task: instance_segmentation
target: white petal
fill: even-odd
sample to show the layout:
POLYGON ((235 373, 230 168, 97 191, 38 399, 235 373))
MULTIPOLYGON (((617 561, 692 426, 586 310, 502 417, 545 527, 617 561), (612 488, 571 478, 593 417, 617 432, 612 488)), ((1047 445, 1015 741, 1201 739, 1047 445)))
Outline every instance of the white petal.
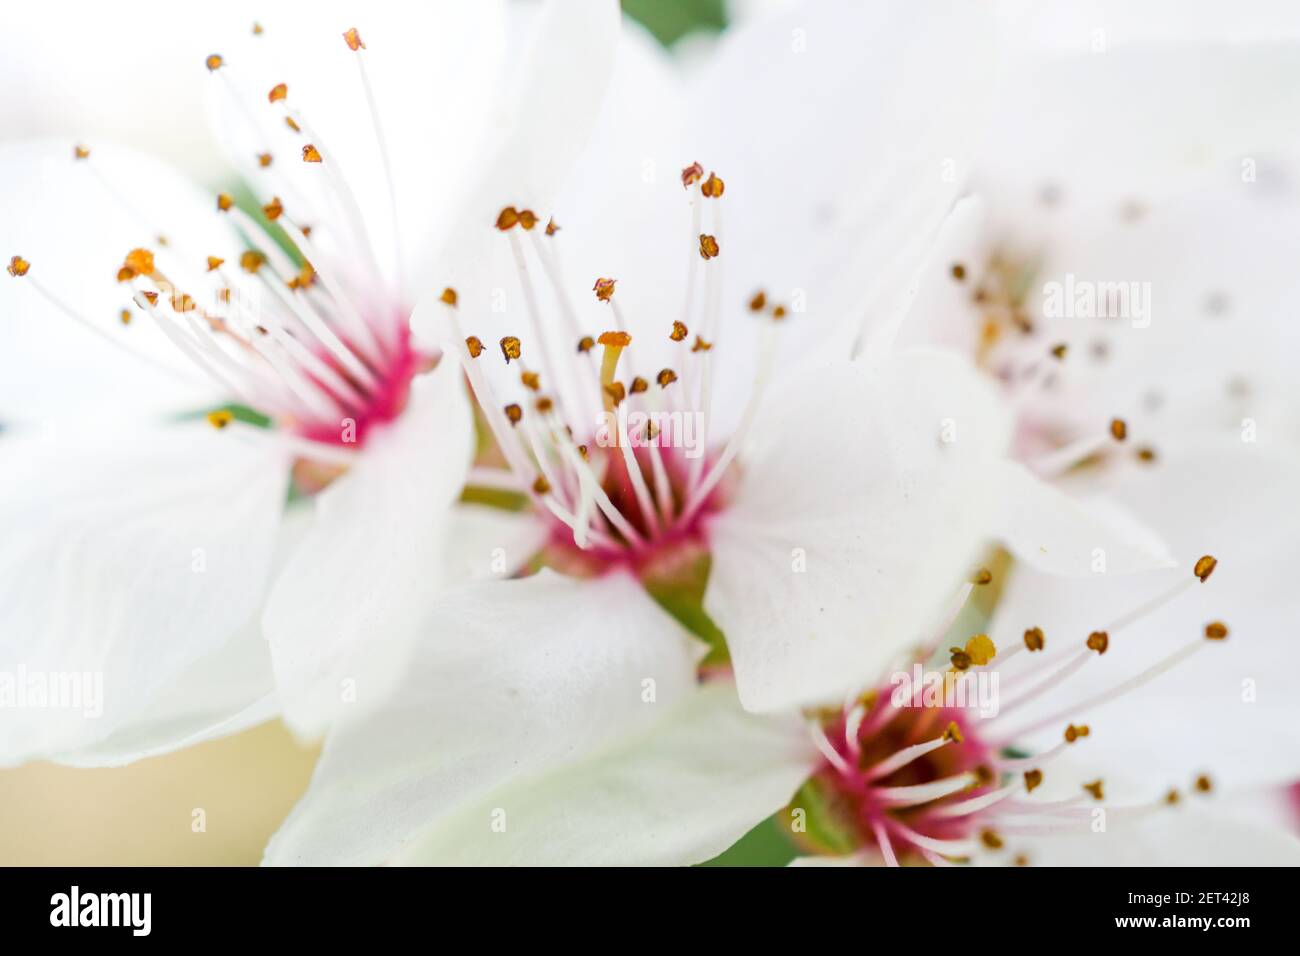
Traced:
MULTIPOLYGON (((114 766, 192 746, 204 741, 234 734, 276 717, 279 707, 268 645, 262 633, 259 610, 221 649, 195 662, 156 698, 139 720, 121 728, 89 748, 56 756, 56 762, 74 766, 114 766)), ((274 555, 271 581, 284 565, 310 525, 307 507, 291 507, 284 515, 274 555)))
MULTIPOLYGON (((74 160, 71 140, 0 145, 0 246, 6 266, 11 255, 20 255, 31 263, 27 277, 0 282, 0 309, 7 317, 0 330, 0 420, 7 423, 102 419, 115 423, 132 414, 160 415, 216 403, 225 397, 133 304, 131 287, 115 280, 126 253, 139 246, 155 250, 161 267, 178 283, 185 283, 184 263, 202 273, 203 256, 234 247, 235 237, 217 215, 213 201, 173 171, 143 154, 95 143, 88 160, 74 160), (78 314, 91 329, 63 313, 38 292, 37 285, 78 314), (124 327, 119 316, 124 307, 133 313, 133 323, 124 327), (157 236, 168 236, 169 248, 159 247, 157 236)), ((201 304, 207 303, 202 288, 187 284, 183 287, 201 304)))
POLYGON ((543 776, 501 787, 437 821, 402 855, 401 862, 411 864, 462 865, 689 865, 713 858, 786 803, 819 761, 800 718, 755 717, 741 710, 732 685, 726 681, 700 689, 640 735, 616 741, 612 747, 543 776), (505 832, 492 831, 496 811, 504 812, 505 832))
MULTIPOLYGON (((314 2, 309 15, 290 5, 251 5, 247 17, 226 16, 223 29, 203 41, 224 55, 225 66, 209 80, 215 137, 264 203, 279 195, 290 217, 313 226, 313 241, 342 250, 357 250, 369 241, 385 279, 397 281, 390 183, 397 198, 405 308, 434 281, 432 254, 444 239, 465 189, 477 174, 486 138, 497 136, 495 125, 507 52, 508 5, 500 1, 372 6, 364 10, 342 0, 314 2), (286 127, 280 105, 268 104, 268 92, 279 83, 288 84, 287 104, 305 123, 302 135, 286 127), (359 231, 330 193, 340 180, 354 198, 365 228, 359 231), (357 61, 364 62, 387 149, 381 150, 357 61), (301 150, 309 142, 318 147, 330 169, 303 163, 301 150), (343 31, 355 26, 366 49, 354 53, 344 42, 343 31), (272 164, 263 169, 255 157, 270 151, 272 164), (255 18, 265 29, 255 37, 247 27, 255 18)), ((200 69, 206 50, 195 50, 194 67, 200 69)))
MULTIPOLYGON (((0 606, 0 630, 6 635, 0 671, 11 677, 77 672, 102 681, 102 714, 93 716, 94 708, 16 708, 8 712, 0 741, 0 761, 15 762, 32 756, 82 753, 82 762, 95 760, 93 747, 107 740, 106 760, 115 752, 114 737, 150 736, 152 747, 162 746, 152 726, 166 738, 166 723, 177 716, 173 689, 199 663, 241 653, 234 645, 261 605, 287 486, 288 460, 268 444, 246 442, 201 423, 141 431, 101 434, 80 444, 5 441, 0 503, 7 532, 0 547, 0 576, 7 592, 0 606)), ((227 717, 261 693, 254 687, 247 698, 232 690, 227 717)))
POLYGON ((716 55, 692 88, 708 91, 708 103, 692 109, 698 124, 696 157, 726 180, 725 225, 718 237, 729 265, 725 302, 744 302, 760 286, 779 302, 796 295, 811 319, 848 326, 855 336, 864 321, 891 319, 902 306, 929 242, 964 185, 983 119, 991 104, 996 50, 992 17, 979 5, 926 2, 899 6, 834 2, 800 5, 746 25, 724 38, 716 55))
POLYGON ((118 9, 71 0, 13 8, 0 42, 0 80, 6 88, 23 91, 0 104, 0 119, 8 139, 40 136, 60 139, 67 150, 76 138, 97 146, 108 140, 130 143, 215 186, 230 174, 222 163, 217 139, 210 137, 202 106, 208 78, 203 62, 216 31, 233 21, 246 29, 251 19, 253 3, 245 14, 233 9, 237 2, 184 9, 163 0, 141 0, 125 18, 118 9), (104 56, 105 51, 148 51, 148 55, 104 56))
POLYGON ((446 540, 446 574, 450 582, 457 583, 486 578, 509 578, 522 570, 541 548, 549 531, 548 525, 531 511, 513 512, 494 507, 462 503, 452 510, 446 540))
POLYGON ((1160 543, 1142 529, 1123 525, 1101 513, 1093 513, 1067 495, 1044 482, 1018 463, 1002 462, 997 466, 1003 494, 1003 507, 995 532, 1016 556, 1042 571, 1068 577, 1095 576, 1098 551, 1104 556, 1108 573, 1121 574, 1173 567, 1177 564, 1160 543))
POLYGON ((1032 865, 1063 866, 1189 866, 1204 867, 1237 866, 1300 866, 1300 838, 1280 828, 1237 820, 1210 807, 1180 806, 1162 810, 1129 825, 1115 820, 1102 832, 1090 832, 1077 836, 1046 836, 1036 839, 1025 851, 1032 865))
POLYGON ((991 636, 1013 640, 1030 626, 1044 629, 1048 650, 1078 646, 1093 629, 1110 631, 1109 649, 1044 698, 998 720, 998 731, 1009 733, 1101 694, 1186 646, 1200 647, 1191 658, 1142 687, 1099 707, 1077 709, 1020 744, 1054 745, 1066 721, 1087 722, 1093 731, 1085 746, 1099 773, 1122 772, 1143 784, 1135 798, 1156 797, 1200 772, 1208 772, 1224 786, 1238 788, 1293 781, 1300 773, 1300 765, 1293 739, 1300 708, 1287 668, 1278 666, 1291 655, 1290 634, 1300 606, 1291 578, 1300 553, 1293 521, 1293 490, 1300 482, 1300 461, 1245 443, 1233 442, 1221 447, 1164 456, 1156 465, 1123 470, 1103 489, 1160 532, 1183 564, 1180 569, 1133 576, 1101 574, 1090 585, 1055 580, 1025 567, 1013 571, 995 616, 991 636), (1118 618, 1186 580, 1192 584, 1170 604, 1126 627, 1111 627, 1118 618), (1191 577, 1191 563, 1207 552, 1220 562, 1203 585, 1191 577), (1205 625, 1218 619, 1228 624, 1229 636, 1223 643, 1204 640, 1205 625))
MULTIPOLYGON (((597 120, 612 68, 619 35, 618 7, 610 0, 547 3, 538 13, 520 69, 504 97, 498 123, 503 133, 479 159, 480 172, 457 214, 455 227, 438 258, 438 290, 447 285, 458 291, 461 334, 476 334, 485 342, 494 342, 508 334, 522 339, 525 361, 541 360, 545 353, 535 329, 540 322, 550 335, 558 313, 550 298, 541 299, 548 309, 545 322, 532 314, 512 247, 518 241, 526 252, 533 241, 549 241, 540 226, 527 233, 519 226, 504 234, 493 225, 505 206, 532 210, 544 224, 554 210, 557 196, 574 171, 575 164, 597 120)), ((411 319, 418 328, 448 331, 447 312, 436 292, 422 299, 411 319)), ((499 380, 500 404, 511 402, 510 390, 519 390, 517 370, 498 366, 486 372, 499 380)), ((545 289, 541 264, 532 256, 526 259, 534 288, 545 289)), ((561 372, 547 361, 542 372, 558 379, 561 372)), ((561 331, 564 352, 571 352, 574 343, 561 331)), ((567 289, 570 299, 576 299, 580 290, 567 289)), ((545 387, 564 387, 557 380, 545 387)))
POLYGON ((395 675, 430 597, 447 584, 443 549, 449 513, 459 493, 472 455, 472 426, 458 364, 448 361, 413 381, 407 409, 391 426, 373 435, 350 471, 315 498, 316 521, 270 595, 264 621, 288 723, 301 736, 318 736, 341 705, 344 683, 362 700, 376 700, 395 675))
POLYGON ((1045 55, 1037 51, 1010 62, 999 99, 1006 106, 988 127, 986 148, 979 163, 977 183, 997 199, 993 208, 1011 223, 1044 211, 1038 197, 1048 182, 1059 188, 1061 199, 1042 223, 1068 233, 1069 221, 1061 213, 1107 211, 1117 216, 1123 202, 1134 199, 1153 206, 1212 171, 1241 187, 1241 158, 1250 157, 1263 163, 1297 142, 1285 119, 1297 110, 1295 41, 1235 45, 1216 37, 1214 42, 1116 44, 1098 22, 1075 36, 1089 46, 1096 38, 1108 45, 1102 54, 1079 48, 1066 55, 1045 55), (1257 96, 1262 88, 1278 89, 1279 96, 1257 96))
MULTIPOLYGON (((476 583, 449 595, 433 608, 399 685, 378 708, 359 709, 330 735, 306 796, 267 847, 266 862, 273 864, 372 864, 390 860, 423 828, 515 780, 531 778, 644 730, 694 691, 695 644, 632 580, 616 573, 597 580, 577 580, 545 572, 522 580, 476 583), (642 700, 648 681, 653 681, 655 703, 642 700)), ((484 838, 491 838, 490 820, 484 820, 484 838)))
POLYGON ((813 366, 768 398, 755 426, 752 452, 739 458, 745 472, 734 499, 711 524, 712 568, 704 606, 726 635, 745 707, 763 710, 813 702, 873 680, 898 650, 917 640, 933 609, 958 586, 984 537, 993 505, 994 475, 988 465, 1000 457, 1007 442, 1007 420, 986 383, 956 356, 919 352, 899 354, 875 369, 848 360, 813 366))

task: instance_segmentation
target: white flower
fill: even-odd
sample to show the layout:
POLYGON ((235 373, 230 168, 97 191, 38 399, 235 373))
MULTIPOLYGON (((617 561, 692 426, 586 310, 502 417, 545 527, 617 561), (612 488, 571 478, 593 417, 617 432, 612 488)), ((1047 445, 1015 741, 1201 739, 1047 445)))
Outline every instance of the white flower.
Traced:
MULTIPOLYGON (((758 760, 762 783, 734 806, 771 812, 810 770, 803 750, 789 748, 788 724, 741 715, 727 682, 697 698, 690 682, 698 655, 676 618, 727 647, 745 708, 776 712, 859 688, 923 633, 991 536, 1052 567, 1098 540, 1133 570, 1162 564, 1162 552, 1116 536, 1006 459, 1005 413, 964 362, 943 353, 876 348, 853 360, 853 314, 894 316, 907 306, 914 273, 959 187, 933 175, 934 164, 859 166, 870 142, 895 142, 937 164, 953 145, 920 118, 923 104, 963 117, 962 105, 914 65, 892 104, 859 123, 833 128, 833 150, 807 128, 795 136, 769 125, 798 116, 812 90, 832 105, 893 79, 900 48, 916 63, 978 48, 922 33, 908 16, 877 24, 878 11, 817 8, 800 17, 822 55, 786 54, 791 26, 779 20, 735 35, 715 67, 671 108, 676 79, 635 36, 623 42, 612 88, 572 184, 551 208, 526 183, 526 139, 490 170, 445 263, 446 289, 416 312, 417 327, 459 354, 497 445, 497 466, 475 469, 470 485, 522 495, 529 505, 515 520, 547 532, 540 561, 559 571, 505 584, 482 584, 439 599, 406 666, 409 679, 384 706, 357 714, 330 737, 309 793, 268 849, 268 861, 374 863, 398 857, 422 829, 459 840, 429 858, 472 858, 492 836, 495 810, 547 821, 568 787, 621 771, 637 775, 640 743, 661 730, 672 738, 652 759, 667 779, 659 794, 680 811, 721 819, 727 780, 708 781, 707 767, 734 768, 737 789, 756 783, 731 733, 769 754, 763 728, 782 728, 775 752, 799 755, 771 772, 758 760), (735 166, 674 163, 666 143, 720 143, 735 166), (654 422, 677 441, 640 444, 647 422, 622 412, 669 413, 654 422), (873 185, 871 198, 846 209, 841 188, 850 174, 873 185), (835 54, 842 44, 881 49, 885 59, 835 54), (680 745, 689 787, 667 775, 680 745), (440 656, 463 655, 464 663, 439 676, 440 656), (808 291, 809 316, 789 304, 800 289, 808 291), (753 365, 740 342, 761 339, 753 365), (766 131, 770 149, 742 148, 766 131), (709 430, 698 444, 686 432, 702 422, 709 430), (809 155, 830 167, 810 173, 809 155)), ((662 862, 718 852, 758 818, 738 813, 723 831, 672 836, 663 805, 646 802, 662 862)), ((616 851, 596 830, 569 840, 531 827, 511 859, 616 851)))
MULTIPOLYGON (((1120 40, 1143 29, 1108 19, 1106 50, 1029 51, 1009 73, 974 179, 979 194, 953 222, 902 340, 964 346, 998 380, 1017 408, 1016 447, 1028 466, 1094 507, 1129 517, 1160 537, 1185 567, 1207 550, 1222 561, 1212 591, 1186 596, 1115 634, 1109 658, 1137 671, 1175 650, 1189 634, 1222 617, 1235 636, 1221 654, 1198 656, 1151 691, 1109 706, 1096 721, 1149 786, 1207 764, 1229 791, 1286 783, 1300 776, 1286 733, 1296 716, 1294 698, 1277 663, 1290 654, 1285 635, 1300 609, 1285 576, 1300 555, 1291 489, 1300 479, 1300 395, 1295 386, 1293 239, 1300 222, 1286 162, 1295 149, 1288 89, 1295 61, 1291 43, 1234 44, 1189 15, 1158 43, 1120 40), (1279 90, 1278 98, 1257 96, 1262 86, 1279 90)), ((1028 567, 1013 570, 991 626, 1036 624, 1052 635, 1091 619, 1090 628, 1177 582, 1185 570, 1119 580, 1103 554, 1088 588, 1069 587, 1028 567)), ((1090 668, 1075 679, 1082 692, 1100 692, 1112 679, 1108 668, 1090 668)))
MULTIPOLYGON (((265 211, 310 269, 226 197, 198 196, 173 174, 136 154, 98 144, 23 145, 4 148, 7 324, 22 329, 73 320, 67 354, 38 337, 52 361, 6 381, 5 419, 41 425, 5 438, 5 525, 14 529, 0 556, 6 579, 3 671, 102 673, 104 714, 94 721, 72 711, 28 710, 4 726, 3 761, 42 755, 75 762, 116 762, 250 724, 272 712, 271 670, 288 720, 301 733, 319 733, 339 705, 378 698, 431 590, 465 575, 465 561, 446 552, 444 532, 495 534, 495 522, 475 509, 454 509, 472 449, 471 423, 458 369, 410 342, 406 318, 429 263, 424 250, 450 220, 456 185, 438 180, 473 159, 473 143, 500 111, 531 109, 527 96, 503 103, 474 98, 480 69, 494 76, 502 26, 495 5, 443 7, 430 31, 446 57, 385 63, 383 49, 400 36, 401 20, 358 36, 340 23, 297 73, 270 49, 254 96, 240 98, 240 72, 277 33, 270 18, 247 52, 207 55, 215 97, 232 108, 221 128, 236 157, 247 161, 265 211), (222 409, 199 421, 159 420, 158 410, 193 405, 196 394, 238 400, 270 419, 270 428, 252 428, 222 409), (310 524, 285 507, 291 467, 308 491, 345 472, 314 497, 310 524), (178 369, 218 388, 179 393, 167 382, 178 369), (81 370, 112 367, 87 408, 81 370), (177 352, 166 359, 142 337, 147 325, 177 352), (116 389, 143 384, 149 393, 117 407, 116 389), (401 109, 385 111, 389 92, 401 109)), ((537 20, 536 44, 514 79, 526 95, 550 73, 579 69, 583 84, 561 92, 598 97, 607 47, 583 43, 593 12, 556 4, 537 20), (549 52, 566 37, 563 69, 552 70, 549 52)), ((300 23, 279 34, 290 44, 304 40, 300 23)), ((567 139, 549 150, 562 167, 567 139)))

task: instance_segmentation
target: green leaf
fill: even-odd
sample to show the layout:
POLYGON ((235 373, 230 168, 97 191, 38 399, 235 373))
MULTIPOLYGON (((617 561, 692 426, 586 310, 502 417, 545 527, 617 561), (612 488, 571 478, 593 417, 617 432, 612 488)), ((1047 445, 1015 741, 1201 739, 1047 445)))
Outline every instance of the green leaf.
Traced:
POLYGON ((694 31, 718 32, 727 26, 727 18, 723 0, 622 0, 622 8, 626 15, 644 25, 665 47, 670 46, 682 37, 694 31))

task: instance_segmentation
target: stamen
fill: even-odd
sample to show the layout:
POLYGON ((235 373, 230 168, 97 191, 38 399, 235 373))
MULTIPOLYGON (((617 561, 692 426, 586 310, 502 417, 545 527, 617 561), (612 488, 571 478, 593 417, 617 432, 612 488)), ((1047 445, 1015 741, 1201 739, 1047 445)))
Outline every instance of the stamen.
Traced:
POLYGON ((934 739, 904 748, 885 760, 864 771, 862 778, 869 781, 882 778, 907 765, 925 755, 950 743, 961 743, 961 735, 954 722, 944 734, 934 739))
POLYGON ((879 820, 875 820, 872 825, 874 834, 882 855, 887 866, 894 867, 900 866, 883 822, 879 820))
POLYGON ((857 773, 852 766, 848 764, 831 743, 820 723, 812 720, 809 725, 810 736, 813 743, 832 766, 842 775, 846 777, 852 777, 857 773))
POLYGON ((1110 702, 1151 681, 1177 666, 1207 645, 1203 639, 1198 640, 1174 652, 1165 658, 1112 688, 1084 701, 1035 722, 1017 732, 1007 735, 1004 739, 1009 741, 1019 739, 1043 727, 1057 722, 1074 713, 1084 713, 1110 702))
POLYGON ((369 111, 376 144, 383 167, 390 210, 395 274, 397 288, 402 288, 403 263, 399 217, 399 207, 388 145, 380 113, 365 63, 365 57, 360 51, 366 48, 354 26, 348 29, 343 35, 349 49, 357 54, 358 73, 369 111))
POLYGON ((874 794, 885 803, 895 808, 920 805, 966 789, 979 782, 973 773, 967 772, 929 783, 876 789, 874 794))

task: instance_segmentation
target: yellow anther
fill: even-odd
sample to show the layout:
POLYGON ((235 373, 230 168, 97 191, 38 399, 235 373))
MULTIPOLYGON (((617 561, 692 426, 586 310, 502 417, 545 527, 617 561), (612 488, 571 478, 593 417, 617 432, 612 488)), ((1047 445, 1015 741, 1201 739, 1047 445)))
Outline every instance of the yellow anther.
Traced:
POLYGON ((958 671, 967 671, 972 665, 972 658, 963 648, 953 647, 950 650, 951 657, 950 658, 952 668, 958 671))
POLYGON ((986 764, 980 764, 973 771, 977 787, 986 787, 994 785, 998 779, 996 772, 986 764))
POLYGON ((207 262, 207 271, 212 272, 219 268, 223 265, 225 260, 221 258, 213 256, 208 256, 206 260, 207 262))
POLYGON ((1213 783, 1211 779, 1208 775, 1202 774, 1196 778, 1194 785, 1197 792, 1204 793, 1208 793, 1212 791, 1213 787, 1213 783))
POLYGON ((311 286, 316 280, 316 273, 314 268, 309 262, 305 262, 300 268, 298 274, 287 282, 288 287, 295 290, 311 286))
POLYGON ((321 163, 322 159, 321 154, 313 144, 307 144, 302 147, 302 157, 304 162, 309 163, 321 163))
POLYGON ((584 336, 578 341, 577 348, 578 353, 584 353, 588 352, 594 347, 595 343, 594 339, 590 336, 584 336))
POLYGON ((521 382, 527 388, 535 392, 540 390, 540 374, 534 371, 521 371, 521 382))
POLYGON ((681 173, 681 180, 684 188, 688 188, 702 178, 704 174, 704 168, 697 162, 693 162, 692 164, 684 168, 681 173))
POLYGON ((598 344, 608 347, 619 348, 624 348, 630 345, 632 339, 629 333, 619 331, 608 331, 601 333, 597 340, 598 344))
POLYGON ((1068 352, 1068 345, 1063 342, 1052 347, 1050 352, 1057 360, 1063 360, 1068 352))
POLYGON ((284 118, 285 124, 289 129, 296 133, 301 132, 301 129, 298 123, 290 116, 285 116, 284 118))
POLYGON ((965 646, 965 651, 975 666, 983 666, 992 661, 996 654, 996 647, 993 641, 985 634, 976 634, 969 639, 965 646))
POLYGON ((1140 462, 1149 464, 1157 460, 1157 454, 1154 448, 1150 446, 1144 446, 1136 449, 1136 456, 1140 462))
POLYGON ((74 148, 74 158, 78 160, 83 160, 88 158, 90 154, 89 148, 81 144, 77 144, 74 148))
POLYGON ((514 227, 519 221, 519 213, 514 206, 507 206, 501 210, 495 223, 496 228, 502 231, 506 231, 514 227))
POLYGON ((554 406, 553 400, 547 396, 543 396, 538 398, 535 404, 535 408, 539 413, 544 415, 550 412, 554 406))
POLYGON ((221 192, 217 197, 217 207, 220 212, 225 212, 232 208, 234 204, 233 198, 229 195, 221 192))
POLYGON ((517 425, 522 418, 522 407, 514 402, 505 406, 504 411, 507 418, 512 425, 517 425))
POLYGON ((122 309, 119 314, 119 319, 122 325, 129 325, 132 319, 132 313, 127 309, 122 309))
POLYGON ((647 391, 648 387, 648 382, 643 378, 637 375, 633 380, 629 387, 630 394, 638 394, 647 391))
POLYGON ((766 296, 764 291, 760 290, 753 296, 749 302, 749 309, 754 312, 760 312, 765 308, 766 302, 766 296))
POLYGON ((708 351, 713 347, 712 343, 705 340, 697 334, 691 349, 692 353, 708 351))
POLYGON ((277 220, 283 213, 284 209, 282 202, 278 197, 273 197, 272 201, 263 207, 262 211, 268 220, 273 221, 277 220))
POLYGON ((689 333, 687 326, 680 321, 675 320, 672 324, 672 329, 670 333, 670 339, 679 342, 684 340, 689 333))
POLYGON ((1212 555, 1205 555, 1198 559, 1194 566, 1194 575, 1203 583, 1207 580, 1214 571, 1217 566, 1217 561, 1212 555))
POLYGON ((783 305, 777 305, 773 310, 773 318, 777 320, 783 319, 787 314, 787 308, 783 305))
POLYGON ((1093 798, 1099 801, 1104 800, 1104 783, 1102 779, 1099 779, 1090 783, 1083 784, 1083 789, 1089 793, 1093 798))
POLYGON ((959 726, 955 721, 951 721, 947 726, 943 735, 943 739, 948 742, 962 743, 964 739, 959 726))
POLYGON ((456 291, 450 287, 446 287, 441 294, 440 301, 450 306, 457 306, 458 298, 456 291))
POLYGON ((549 219, 545 229, 545 234, 548 236, 553 236, 556 232, 560 231, 560 228, 555 222, 553 217, 549 219))
POLYGON ((149 250, 142 248, 138 248, 129 252, 125 259, 124 265, 138 275, 152 276, 155 269, 155 262, 153 253, 149 250))
POLYGON ((504 336, 499 343, 503 355, 508 365, 510 361, 521 358, 521 343, 518 337, 512 336, 504 336))
POLYGON ((30 268, 30 262, 20 256, 16 255, 12 256, 7 267, 7 272, 14 277, 21 277, 26 275, 30 268))
POLYGON ((532 484, 532 488, 535 493, 539 495, 545 495, 552 489, 545 476, 539 475, 532 484))
POLYGON ((1167 805, 1177 805, 1181 800, 1181 793, 1175 788, 1171 788, 1165 796, 1164 801, 1167 805))
POLYGON ((1073 743, 1079 739, 1090 735, 1090 728, 1086 725, 1077 725, 1069 724, 1064 733, 1064 738, 1067 743, 1073 743))
POLYGON ((343 37, 349 49, 355 52, 361 49, 366 49, 365 45, 361 38, 357 29, 353 27, 344 32, 343 37))
POLYGON ((222 56, 215 54, 211 54, 206 57, 205 64, 209 71, 215 71, 223 66, 224 61, 222 56))
POLYGON ((958 281, 963 281, 966 277, 966 266, 959 262, 953 264, 950 270, 952 277, 958 281))
POLYGON ((537 217, 531 210, 525 209, 518 212, 518 221, 522 228, 527 231, 531 231, 536 225, 538 221, 537 217))
POLYGON ((603 387, 603 391, 614 407, 619 406, 626 396, 626 389, 623 383, 618 381, 613 381, 603 387))
POLYGON ((1040 785, 1043 779, 1043 772, 1039 769, 1032 769, 1024 772, 1024 779, 1026 792, 1031 792, 1040 785))
POLYGON ((656 380, 661 388, 665 388, 670 384, 677 380, 677 375, 671 368, 664 368, 656 375, 656 380))
POLYGON ((1109 643, 1109 637, 1107 632, 1103 631, 1093 631, 1088 637, 1086 641, 1087 648, 1096 652, 1100 655, 1107 651, 1109 643))
POLYGON ((598 278, 593 286, 593 290, 596 296, 599 301, 607 302, 611 301, 615 290, 616 280, 611 278, 598 278))
POLYGON ((997 833, 990 829, 986 829, 980 832, 981 843, 987 848, 991 850, 999 850, 1004 846, 1004 842, 997 833))
POLYGON ((719 244, 714 236, 706 234, 700 234, 699 241, 699 251, 702 258, 708 260, 718 256, 720 251, 719 244))
POLYGON ((477 336, 468 336, 465 341, 466 346, 471 358, 477 358, 482 352, 484 348, 482 341, 477 336))
POLYGON ((980 567, 974 574, 971 579, 971 583, 978 585, 988 585, 992 580, 992 573, 988 568, 980 567))
POLYGON ((1229 633, 1227 627, 1222 621, 1214 621, 1207 625, 1205 629, 1205 635, 1207 639, 1214 640, 1225 640, 1229 633))
POLYGON ((1024 642, 1027 649, 1031 652, 1035 652, 1043 650, 1045 642, 1044 632, 1039 627, 1034 627, 1024 631, 1024 642))
POLYGON ((249 273, 255 273, 266 263, 266 258, 264 254, 256 250, 245 250, 240 257, 240 265, 243 270, 249 273))
POLYGON ((287 84, 283 83, 278 83, 268 92, 268 102, 273 103, 285 100, 287 96, 287 84))
POLYGON ((1109 428, 1111 436, 1117 441, 1123 442, 1127 437, 1127 424, 1122 418, 1113 418, 1110 423, 1109 428))
POLYGON ((258 153, 257 158, 256 156, 260 168, 267 168, 272 164, 273 158, 272 154, 268 152, 258 153))
POLYGON ((217 429, 222 429, 229 425, 233 419, 233 415, 229 410, 222 409, 209 412, 206 417, 208 423, 217 429))
POLYGON ((708 198, 720 198, 723 194, 725 190, 725 185, 722 179, 717 176, 716 173, 710 172, 708 179, 701 185, 700 190, 703 195, 708 198))

